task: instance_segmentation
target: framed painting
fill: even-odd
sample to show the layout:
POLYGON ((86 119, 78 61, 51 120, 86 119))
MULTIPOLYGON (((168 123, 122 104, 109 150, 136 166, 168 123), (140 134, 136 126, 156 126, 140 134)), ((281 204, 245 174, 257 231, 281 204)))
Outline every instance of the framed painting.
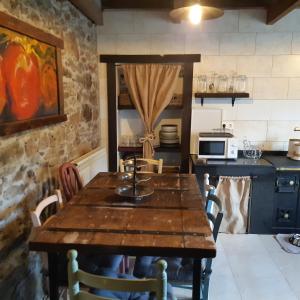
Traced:
POLYGON ((64 110, 63 100, 61 50, 64 46, 62 40, 54 36, 2 12, 0 12, 0 135, 8 135, 13 133, 67 120, 64 110))

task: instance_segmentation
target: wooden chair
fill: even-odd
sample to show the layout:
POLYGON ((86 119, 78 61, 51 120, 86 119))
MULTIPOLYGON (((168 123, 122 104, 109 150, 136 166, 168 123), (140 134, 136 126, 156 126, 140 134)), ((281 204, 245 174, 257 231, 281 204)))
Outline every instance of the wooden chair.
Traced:
MULTIPOLYGON (((136 160, 139 161, 139 160, 146 161, 148 165, 156 166, 157 172, 159 174, 163 173, 162 172, 163 163, 163 159, 154 160, 154 159, 137 158, 136 160)), ((123 158, 122 160, 121 158, 119 162, 120 166, 120 172, 125 172, 125 166, 123 158)), ((153 172, 141 170, 142 171, 138 171, 138 173, 153 173, 153 172)))
POLYGON ((77 250, 70 250, 68 253, 68 283, 70 300, 102 300, 113 299, 106 296, 102 296, 97 293, 97 295, 91 293, 80 289, 80 283, 91 288, 109 291, 130 292, 155 292, 158 300, 167 300, 167 275, 166 273, 167 263, 161 260, 157 264, 157 268, 158 270, 156 279, 128 279, 112 278, 91 274, 83 271, 78 268, 77 255, 77 250))
MULTIPOLYGON (((83 184, 78 170, 74 164, 68 162, 63 164, 59 168, 59 174, 60 180, 64 193, 65 197, 67 201, 71 200, 73 196, 79 192, 83 188, 83 184)), ((120 259, 121 261, 119 265, 121 269, 124 264, 124 257, 121 258, 121 255, 111 255, 103 256, 100 261, 98 255, 94 254, 89 254, 85 255, 81 254, 80 257, 80 262, 85 265, 85 268, 94 269, 96 266, 100 268, 102 267, 113 268, 117 264, 120 259)))
MULTIPOLYGON (((173 286, 188 289, 192 289, 193 273, 193 258, 164 258, 168 264, 168 279, 173 286)), ((214 240, 216 241, 223 216, 221 200, 215 195, 215 188, 206 181, 210 178, 206 176, 205 179, 204 185, 207 191, 206 200, 206 207, 207 216, 211 226, 214 240)), ((155 257, 137 257, 137 258, 133 274, 137 277, 150 277, 155 274, 155 270, 153 267, 153 263, 159 258, 155 257)), ((208 259, 202 259, 201 300, 207 300, 209 287, 210 276, 212 272, 212 258, 208 259)))
MULTIPOLYGON (((62 198, 60 190, 56 190, 54 195, 51 196, 46 198, 39 203, 35 210, 31 212, 31 216, 32 222, 34 227, 38 227, 42 225, 42 223, 40 217, 41 214, 44 209, 51 204, 57 202, 58 206, 57 208, 59 209, 62 208, 63 204, 62 198)), ((46 221, 50 221, 49 220, 51 217, 46 220, 46 221)))
MULTIPOLYGON (((39 203, 34 211, 30 212, 32 222, 34 227, 38 227, 42 226, 42 224, 41 215, 44 210, 45 209, 51 205, 51 204, 56 203, 56 209, 58 210, 62 208, 63 207, 63 203, 62 196, 60 190, 55 190, 55 194, 44 199, 39 203)), ((42 274, 44 277, 46 279, 48 276, 48 259, 46 253, 41 253, 42 269, 42 274)), ((63 277, 67 275, 63 269, 61 273, 60 271, 60 276, 59 281, 64 283, 63 277)), ((62 288, 60 291, 61 298, 66 299, 67 299, 65 292, 66 291, 62 288)), ((59 256, 60 264, 61 265, 63 265, 66 260, 65 257, 59 256)), ((49 216, 44 222, 44 224, 50 220, 53 216, 49 216)), ((47 280, 44 280, 46 281, 46 285, 45 289, 49 292, 49 287, 47 284, 47 280)))
POLYGON ((74 164, 68 162, 63 164, 59 167, 59 176, 62 187, 66 200, 67 201, 71 200, 71 199, 77 192, 83 188, 83 184, 80 176, 78 170, 74 164))

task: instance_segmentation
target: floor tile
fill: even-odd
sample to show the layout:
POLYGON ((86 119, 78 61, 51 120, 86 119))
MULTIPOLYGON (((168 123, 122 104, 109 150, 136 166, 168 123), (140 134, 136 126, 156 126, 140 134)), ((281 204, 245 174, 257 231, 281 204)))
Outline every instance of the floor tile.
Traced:
MULTIPOLYGON (((300 255, 290 254, 283 251, 272 235, 256 235, 238 234, 234 235, 221 233, 218 238, 217 247, 217 256, 213 261, 212 267, 213 271, 210 282, 209 295, 209 300, 270 300, 300 300, 300 283, 299 279, 300 261, 300 255)), ((175 294, 180 299, 191 299, 192 292, 188 290, 175 289, 175 294)))

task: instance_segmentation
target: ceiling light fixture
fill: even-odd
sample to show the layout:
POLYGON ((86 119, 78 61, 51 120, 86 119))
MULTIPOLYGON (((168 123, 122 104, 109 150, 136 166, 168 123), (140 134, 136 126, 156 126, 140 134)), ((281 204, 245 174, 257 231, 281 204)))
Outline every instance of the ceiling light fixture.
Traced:
POLYGON ((201 20, 205 20, 214 19, 220 17, 224 14, 223 10, 215 7, 207 6, 202 6, 199 0, 174 0, 174 9, 170 13, 171 18, 174 22, 179 23, 182 21, 189 21, 195 25, 200 24, 201 20))
POLYGON ((196 4, 190 7, 188 17, 191 23, 195 25, 199 24, 202 18, 202 7, 198 4, 196 4))

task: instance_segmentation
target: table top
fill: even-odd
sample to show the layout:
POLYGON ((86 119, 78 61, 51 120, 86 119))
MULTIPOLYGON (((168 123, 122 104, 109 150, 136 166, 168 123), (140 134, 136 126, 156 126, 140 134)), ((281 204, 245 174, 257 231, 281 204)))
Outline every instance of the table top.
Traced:
POLYGON ((82 251, 116 254, 139 255, 170 256, 193 257, 197 258, 208 257, 215 257, 216 249, 196 179, 195 175, 179 174, 151 174, 150 182, 144 183, 153 186, 154 194, 138 201, 123 198, 115 194, 115 189, 118 185, 123 184, 119 173, 99 173, 94 179, 65 205, 63 209, 44 223, 42 227, 34 230, 30 238, 29 246, 31 250, 42 251, 66 251, 72 248, 82 251))

